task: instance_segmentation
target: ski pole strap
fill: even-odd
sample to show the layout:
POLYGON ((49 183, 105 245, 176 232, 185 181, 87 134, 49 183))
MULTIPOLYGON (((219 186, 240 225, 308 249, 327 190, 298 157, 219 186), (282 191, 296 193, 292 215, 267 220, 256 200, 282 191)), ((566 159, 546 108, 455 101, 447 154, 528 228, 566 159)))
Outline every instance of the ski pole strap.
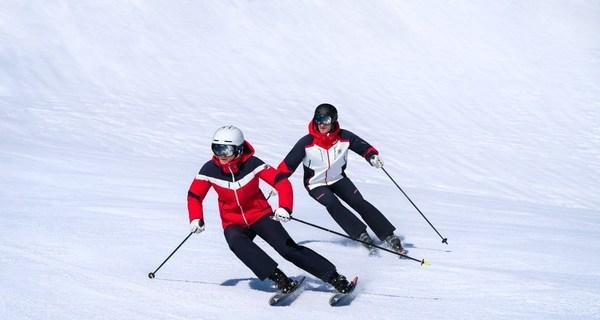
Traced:
POLYGON ((351 237, 341 233, 322 227, 300 219, 293 217, 290 219, 307 225, 321 230, 329 232, 348 239, 365 244, 366 244, 384 251, 401 256, 410 260, 418 262, 423 266, 431 264, 425 259, 419 260, 410 256, 396 252, 380 246, 357 239, 351 237))

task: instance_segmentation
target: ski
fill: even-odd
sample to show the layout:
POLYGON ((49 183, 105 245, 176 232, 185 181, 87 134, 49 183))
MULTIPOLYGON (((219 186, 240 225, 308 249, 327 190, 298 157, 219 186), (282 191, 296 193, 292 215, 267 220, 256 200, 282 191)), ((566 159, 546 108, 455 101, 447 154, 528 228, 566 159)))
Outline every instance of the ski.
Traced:
POLYGON ((269 305, 274 306, 281 306, 288 305, 294 301, 299 295, 302 291, 302 289, 305 278, 304 275, 297 280, 297 284, 291 291, 286 293, 278 292, 271 296, 269 300, 269 305))
POLYGON ((352 281, 350 282, 353 284, 352 289, 350 292, 346 293, 336 293, 331 296, 329 300, 330 307, 331 306, 337 306, 349 304, 354 298, 356 294, 356 286, 358 281, 358 277, 354 277, 352 281))

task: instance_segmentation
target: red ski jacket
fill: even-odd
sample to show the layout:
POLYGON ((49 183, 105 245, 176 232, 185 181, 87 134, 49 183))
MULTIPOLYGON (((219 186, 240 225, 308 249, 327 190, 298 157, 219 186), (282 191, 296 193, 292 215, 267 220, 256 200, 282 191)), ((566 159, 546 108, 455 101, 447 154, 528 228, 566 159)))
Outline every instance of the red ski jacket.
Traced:
POLYGON ((193 181, 188 192, 188 209, 190 222, 194 219, 203 219, 204 215, 202 202, 212 186, 218 194, 218 204, 223 228, 233 225, 250 226, 264 216, 274 212, 259 187, 259 177, 277 190, 279 202, 279 206, 285 208, 291 213, 293 208, 293 196, 292 187, 286 176, 268 165, 254 155, 254 149, 248 142, 244 140, 244 151, 242 155, 226 165, 222 165, 219 160, 215 157, 205 163, 193 181))

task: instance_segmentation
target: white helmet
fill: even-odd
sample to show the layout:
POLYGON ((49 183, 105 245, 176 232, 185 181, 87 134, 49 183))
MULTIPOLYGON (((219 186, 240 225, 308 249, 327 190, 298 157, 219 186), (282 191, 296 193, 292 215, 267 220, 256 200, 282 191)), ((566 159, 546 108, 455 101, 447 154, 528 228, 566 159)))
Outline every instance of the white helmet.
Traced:
POLYGON ((213 136, 212 145, 212 150, 215 155, 238 155, 242 153, 243 149, 244 137, 242 131, 238 128, 231 125, 227 125, 217 129, 213 136))
POLYGON ((242 145, 244 141, 244 135, 240 129, 231 125, 227 125, 229 126, 224 126, 218 129, 214 134, 212 143, 215 144, 231 145, 238 146, 242 145))

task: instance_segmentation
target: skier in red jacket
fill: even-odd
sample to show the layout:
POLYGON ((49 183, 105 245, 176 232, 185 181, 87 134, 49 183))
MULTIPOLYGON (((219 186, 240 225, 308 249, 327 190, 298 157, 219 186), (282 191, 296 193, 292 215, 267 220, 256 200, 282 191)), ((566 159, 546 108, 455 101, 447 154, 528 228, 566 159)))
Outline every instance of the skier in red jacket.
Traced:
POLYGON ((322 280, 333 285, 336 290, 343 293, 350 291, 354 285, 343 276, 337 273, 336 268, 331 262, 309 248, 296 244, 280 223, 289 221, 293 206, 293 194, 291 185, 287 178, 255 156, 253 147, 245 140, 241 130, 233 126, 223 126, 215 132, 212 143, 213 158, 205 163, 189 188, 188 199, 189 218, 192 232, 199 233, 205 230, 202 202, 210 188, 214 188, 218 195, 218 202, 225 238, 232 252, 261 280, 268 278, 273 281, 282 292, 287 292, 296 287, 296 282, 288 277, 278 268, 278 264, 253 241, 257 234, 287 260, 322 280), (275 188, 279 195, 279 207, 274 212, 259 188, 259 178, 275 188))

